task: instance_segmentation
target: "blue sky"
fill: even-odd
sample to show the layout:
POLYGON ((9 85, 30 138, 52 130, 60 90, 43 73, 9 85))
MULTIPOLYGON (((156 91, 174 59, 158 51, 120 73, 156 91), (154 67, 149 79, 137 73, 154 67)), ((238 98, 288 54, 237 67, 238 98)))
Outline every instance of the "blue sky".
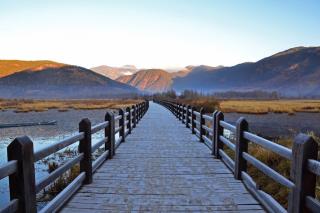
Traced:
POLYGON ((32 0, 26 1, 0 0, 0 59, 14 59, 29 60, 48 59, 66 63, 90 67, 103 64, 117 66, 132 64, 142 68, 158 67, 163 68, 204 64, 213 66, 222 65, 228 66, 247 61, 255 61, 272 54, 296 46, 320 46, 320 1, 314 0, 297 1, 277 0, 226 0, 222 1, 208 0, 144 0, 66 1, 40 1, 32 0))

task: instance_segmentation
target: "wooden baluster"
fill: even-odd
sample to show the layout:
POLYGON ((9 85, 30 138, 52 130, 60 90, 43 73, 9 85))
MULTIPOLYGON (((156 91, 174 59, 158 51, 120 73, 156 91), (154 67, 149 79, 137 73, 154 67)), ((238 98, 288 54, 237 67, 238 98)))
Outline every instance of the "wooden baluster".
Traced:
POLYGON ((219 149, 223 149, 223 143, 220 139, 220 136, 223 135, 223 127, 219 124, 221 123, 219 122, 224 120, 224 115, 221 111, 217 112, 216 117, 216 124, 215 141, 215 154, 216 158, 221 158, 220 154, 219 153, 219 149))
POLYGON ((125 133, 126 129, 125 126, 125 113, 123 109, 119 109, 119 115, 121 115, 122 116, 120 120, 119 121, 119 127, 121 128, 119 132, 119 137, 122 137, 121 142, 125 142, 125 133))
POLYGON ((305 207, 305 200, 306 196, 315 197, 316 179, 316 175, 308 171, 308 159, 317 159, 318 150, 318 146, 312 137, 304 134, 299 134, 295 139, 293 144, 292 151, 292 158, 290 176, 291 179, 295 185, 289 194, 288 208, 288 212, 293 213, 305 212, 309 212, 305 207))
POLYGON ((132 122, 131 113, 131 109, 132 108, 128 107, 127 106, 126 111, 128 113, 127 120, 128 120, 127 129, 130 131, 127 133, 131 134, 132 130, 132 122))
POLYGON ((196 123, 195 125, 196 115, 194 114, 195 110, 195 107, 192 106, 191 110, 192 108, 191 116, 192 118, 191 122, 192 132, 192 134, 195 134, 196 123))
POLYGON ((212 115, 212 119, 213 117, 212 121, 211 126, 212 124, 212 135, 211 137, 212 141, 211 154, 214 155, 215 155, 215 149, 216 145, 215 147, 216 141, 215 135, 216 131, 216 115, 218 112, 219 111, 215 110, 212 115))
POLYGON ((79 124, 79 132, 83 132, 84 133, 84 137, 79 143, 79 153, 83 153, 84 155, 83 159, 80 162, 80 172, 85 172, 86 176, 84 182, 84 184, 88 184, 92 183, 92 167, 91 148, 92 144, 91 137, 91 123, 89 119, 88 118, 84 118, 79 124))
POLYGON ((106 135, 108 138, 107 142, 106 143, 107 150, 109 150, 109 159, 112 159, 115 153, 115 118, 113 113, 111 112, 107 112, 105 118, 105 120, 109 121, 109 123, 108 127, 106 131, 106 135))
POLYGON ((189 109, 190 111, 190 105, 187 105, 186 114, 186 127, 189 128, 190 119, 189 118, 190 114, 189 109))
POLYGON ((183 124, 183 104, 180 104, 180 119, 183 124))
POLYGON ((136 105, 134 105, 132 106, 133 110, 133 128, 136 128, 136 124, 137 118, 136 119, 137 114, 136 105))
POLYGON ((205 120, 203 117, 204 112, 203 114, 204 109, 202 107, 200 110, 200 119, 199 117, 200 125, 199 129, 200 135, 200 142, 204 142, 203 135, 204 137, 205 131, 203 127, 204 124, 205 126, 205 120))
POLYGON ((244 138, 244 132, 247 131, 248 131, 248 122, 242 117, 238 119, 236 123, 236 141, 235 148, 236 146, 235 155, 235 170, 234 175, 235 179, 241 180, 241 172, 244 171, 246 172, 247 170, 247 161, 242 157, 242 153, 244 152, 248 152, 248 140, 244 138))
POLYGON ((28 137, 24 136, 25 137, 18 137, 7 147, 8 161, 13 160, 18 160, 18 165, 17 172, 9 176, 10 198, 11 200, 15 199, 19 199, 19 212, 28 213, 37 213, 36 202, 35 174, 34 163, 34 157, 33 142, 28 137))
POLYGON ((136 118, 136 124, 140 123, 139 122, 139 115, 140 111, 139 104, 136 105, 136 111, 137 109, 136 113, 137 111, 136 118))
POLYGON ((178 116, 178 105, 179 104, 175 103, 175 108, 176 114, 176 118, 180 118, 178 116))

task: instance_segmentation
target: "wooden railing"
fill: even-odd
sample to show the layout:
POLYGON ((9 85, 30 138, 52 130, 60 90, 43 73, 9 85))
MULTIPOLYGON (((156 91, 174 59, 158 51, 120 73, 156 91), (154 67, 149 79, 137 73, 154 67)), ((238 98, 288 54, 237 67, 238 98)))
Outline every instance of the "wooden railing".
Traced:
POLYGON ((204 143, 211 149, 212 153, 216 158, 221 159, 234 174, 235 179, 242 180, 247 189, 256 197, 265 208, 269 212, 320 212, 320 202, 315 198, 316 182, 316 177, 320 175, 320 163, 317 159, 318 151, 318 146, 311 136, 300 134, 294 139, 292 149, 283 146, 249 132, 248 127, 248 122, 242 117, 237 120, 236 125, 232 125, 224 120, 224 114, 219 111, 213 112, 211 116, 204 114, 202 107, 198 112, 192 106, 179 103, 161 100, 154 100, 154 102, 161 104, 171 111, 175 116, 185 124, 187 128, 191 128, 192 133, 196 135, 200 141, 204 143), (248 163, 278 183, 289 189, 288 206, 287 210, 277 202, 272 196, 261 190, 247 172, 248 163), (290 178, 288 179, 261 161, 257 159, 248 152, 248 145, 255 144, 275 153, 291 162, 290 178), (225 129, 233 133, 235 142, 233 142, 223 135, 225 129), (234 152, 234 160, 230 158, 224 150, 224 145, 234 152), (208 123, 212 125, 205 125, 208 123))
POLYGON ((50 212, 54 212, 60 209, 71 196, 78 190, 81 185, 92 183, 93 173, 108 159, 112 158, 120 144, 125 141, 125 137, 130 133, 146 112, 150 103, 146 101, 124 109, 119 109, 118 116, 111 112, 107 112, 105 116, 105 121, 92 127, 89 119, 83 119, 79 124, 79 133, 68 138, 50 145, 36 152, 33 149, 33 143, 30 138, 26 136, 17 138, 7 147, 8 158, 8 162, 0 167, 0 180, 8 176, 9 178, 10 202, 0 210, 1 213, 14 212, 19 212, 30 213, 37 212, 36 201, 36 195, 56 180, 76 164, 80 163, 80 173, 69 185, 40 210, 41 213, 50 212), (43 159, 50 155, 75 143, 79 141, 78 152, 77 156, 69 160, 45 177, 36 182, 34 163, 43 159), (92 135, 104 129, 104 137, 94 144, 92 144, 92 135), (99 157, 92 162, 92 153, 103 146, 104 150, 99 157), (115 140, 115 136, 119 131, 119 139, 115 140))

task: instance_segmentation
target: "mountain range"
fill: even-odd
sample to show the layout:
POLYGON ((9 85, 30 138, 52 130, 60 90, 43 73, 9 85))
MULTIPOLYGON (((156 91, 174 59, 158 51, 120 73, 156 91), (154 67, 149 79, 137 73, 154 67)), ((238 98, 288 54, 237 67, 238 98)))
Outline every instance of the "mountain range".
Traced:
POLYGON ((138 70, 135 66, 129 65, 121 67, 99 66, 90 70, 82 67, 50 61, 34 61, 0 60, 0 98, 103 98, 123 96, 142 92, 147 93, 161 92, 173 89, 177 91, 192 90, 206 92, 243 91, 261 90, 266 91, 276 91, 280 94, 286 96, 320 96, 320 47, 297 47, 283 51, 262 59, 256 62, 248 62, 228 67, 221 66, 213 67, 203 65, 197 66, 188 66, 172 73, 162 69, 146 69, 138 70))
POLYGON ((91 70, 95 72, 110 78, 114 80, 124 75, 131 75, 137 72, 139 70, 133 65, 127 65, 120 67, 113 67, 105 65, 101 65, 101 66, 91 68, 91 70))
POLYGON ((262 90, 269 91, 276 91, 285 96, 320 96, 320 47, 297 47, 281 52, 260 60, 254 63, 244 63, 229 67, 203 67, 205 66, 196 67, 187 75, 181 78, 175 78, 172 84, 172 88, 179 91, 187 89, 194 90, 198 90, 210 92, 217 91, 228 91, 232 90, 239 91, 262 90))
POLYGON ((173 79, 186 76, 191 72, 194 67, 192 66, 188 66, 180 70, 173 72, 168 72, 164 70, 160 69, 144 69, 137 72, 135 74, 129 75, 120 76, 120 77, 116 79, 117 81, 128 84, 137 88, 143 91, 154 93, 152 92, 164 92, 170 90, 172 86, 173 80, 173 79))
POLYGON ((39 61, 34 62, 28 61, 5 61, 7 62, 0 61, 0 65, 5 63, 7 67, 18 67, 19 70, 10 69, 11 75, 7 75, 8 71, 0 67, 0 72, 3 76, 0 80, 0 98, 46 98, 50 99, 55 98, 106 98, 124 96, 140 92, 135 88, 130 86, 110 79, 110 78, 103 76, 83 67, 62 64, 54 62, 46 63, 39 61), (24 70, 19 69, 28 63, 28 68, 24 70), (11 62, 12 66, 8 66, 11 62))

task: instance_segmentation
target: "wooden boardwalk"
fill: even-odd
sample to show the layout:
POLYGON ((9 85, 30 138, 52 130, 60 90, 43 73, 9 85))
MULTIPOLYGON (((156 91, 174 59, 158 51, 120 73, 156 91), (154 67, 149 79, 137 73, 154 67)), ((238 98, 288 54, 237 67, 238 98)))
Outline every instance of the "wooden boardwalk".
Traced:
POLYGON ((78 213, 87 212, 175 212, 215 212, 219 211, 226 212, 265 212, 240 181, 236 180, 231 172, 222 161, 213 158, 209 149, 181 123, 166 108, 150 102, 150 108, 131 135, 127 137, 125 142, 120 145, 113 159, 106 161, 97 171, 94 175, 92 184, 82 186, 60 212, 74 212, 78 213))

